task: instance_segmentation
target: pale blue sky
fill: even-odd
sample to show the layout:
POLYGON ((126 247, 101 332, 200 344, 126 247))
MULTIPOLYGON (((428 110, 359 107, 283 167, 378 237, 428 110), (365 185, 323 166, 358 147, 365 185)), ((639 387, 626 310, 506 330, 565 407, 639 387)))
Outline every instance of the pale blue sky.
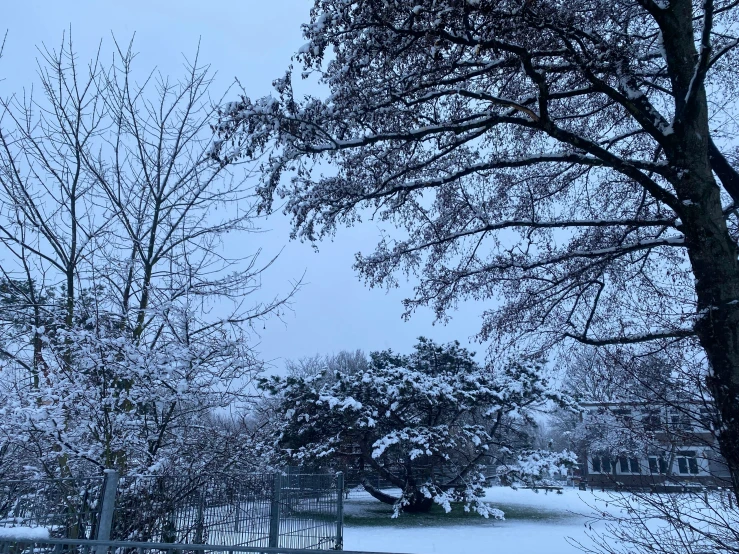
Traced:
MULTIPOLYGON (((139 67, 148 69, 156 66, 165 74, 178 75, 184 55, 192 56, 200 39, 202 61, 210 64, 219 73, 213 91, 217 96, 236 76, 252 97, 269 93, 272 80, 285 72, 292 54, 304 43, 299 24, 307 20, 312 0, 273 0, 266 2, 251 0, 198 1, 128 0, 114 2, 86 0, 12 0, 4 3, 0 27, 9 29, 5 55, 0 64, 0 74, 5 78, 0 91, 19 90, 35 81, 37 45, 57 46, 64 31, 71 27, 75 45, 82 60, 89 58, 103 39, 103 55, 111 53, 111 31, 121 41, 127 42, 135 31, 139 67)), ((480 304, 463 306, 448 326, 432 326, 433 314, 428 310, 418 313, 408 322, 401 321, 401 300, 412 291, 409 283, 387 294, 382 290, 367 290, 351 268, 355 251, 370 251, 378 236, 378 229, 370 222, 338 234, 335 241, 320 244, 318 254, 308 245, 288 241, 288 223, 284 215, 271 216, 265 226, 273 230, 248 240, 258 240, 267 257, 285 247, 281 257, 265 278, 267 290, 286 290, 290 279, 296 279, 306 270, 306 285, 295 299, 293 313, 285 316, 285 324, 276 320, 267 323, 258 339, 263 357, 281 366, 281 359, 360 348, 367 350, 390 348, 399 351, 409 351, 416 336, 423 335, 442 341, 457 339, 464 344, 478 329, 480 314, 486 306, 480 304)))

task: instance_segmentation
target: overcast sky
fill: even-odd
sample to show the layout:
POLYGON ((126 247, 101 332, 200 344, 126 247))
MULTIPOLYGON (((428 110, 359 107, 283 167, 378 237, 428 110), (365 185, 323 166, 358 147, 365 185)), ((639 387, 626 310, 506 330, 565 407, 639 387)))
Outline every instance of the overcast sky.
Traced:
MULTIPOLYGON (((180 75, 184 55, 192 56, 200 39, 202 61, 210 64, 219 75, 212 91, 217 95, 237 77, 251 97, 270 93, 272 80, 282 74, 291 62, 291 56, 303 43, 299 25, 308 19, 312 0, 217 0, 213 1, 171 0, 57 0, 4 2, 1 25, 9 30, 4 57, 0 63, 0 76, 6 78, 0 89, 4 93, 21 90, 35 81, 37 46, 43 43, 53 48, 58 45, 64 31, 71 27, 76 50, 83 61, 92 56, 101 40, 103 55, 109 55, 112 47, 111 32, 120 41, 127 42, 135 32, 138 68, 158 68, 163 74, 180 75)), ((278 261, 265 276, 268 291, 287 290, 289 281, 305 273, 306 286, 301 290, 283 323, 275 320, 267 323, 257 339, 262 356, 280 368, 282 359, 360 348, 367 351, 388 348, 408 352, 417 336, 423 335, 442 342, 457 339, 465 345, 478 328, 480 313, 488 306, 469 304, 461 307, 448 326, 432 326, 433 314, 427 310, 418 313, 408 322, 403 322, 401 300, 412 293, 410 283, 390 292, 366 289, 351 268, 355 251, 371 251, 378 237, 378 228, 371 222, 338 234, 335 241, 320 243, 317 254, 309 245, 288 241, 289 223, 283 215, 273 215, 264 224, 271 232, 247 238, 246 248, 262 247, 266 258, 284 249, 278 261)), ((483 347, 473 345, 472 349, 482 353, 483 347)))

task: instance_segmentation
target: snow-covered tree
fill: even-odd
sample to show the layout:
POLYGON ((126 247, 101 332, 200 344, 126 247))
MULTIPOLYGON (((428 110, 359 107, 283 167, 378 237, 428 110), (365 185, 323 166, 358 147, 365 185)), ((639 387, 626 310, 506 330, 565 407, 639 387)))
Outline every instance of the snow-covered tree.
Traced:
POLYGON ((480 336, 541 349, 566 339, 594 345, 622 344, 635 349, 648 344, 677 342, 701 351, 710 370, 704 373, 715 401, 721 449, 730 466, 739 499, 739 282, 738 229, 739 177, 736 152, 736 62, 739 43, 738 6, 733 0, 576 0, 567 2, 506 0, 316 0, 304 32, 307 42, 295 56, 305 78, 317 77, 329 91, 325 98, 295 96, 290 73, 275 81, 276 95, 256 100, 245 98, 223 107, 221 159, 262 154, 264 209, 269 209, 275 194, 287 196, 286 211, 294 217, 295 235, 312 241, 369 216, 401 229, 402 234, 387 233, 374 253, 360 255, 356 266, 371 285, 392 284, 398 273, 411 272, 421 280, 406 307, 431 306, 441 319, 462 299, 503 301, 485 308, 480 336))
POLYGON ((214 141, 210 128, 215 110, 209 99, 210 73, 196 58, 179 81, 155 73, 142 80, 133 68, 134 51, 117 49, 113 62, 105 68, 98 58, 81 65, 68 37, 57 51, 41 50, 39 94, 17 95, 0 101, 0 306, 0 409, 3 424, 0 448, 24 451, 22 469, 26 476, 73 476, 97 474, 110 467, 127 474, 180 472, 195 476, 212 466, 225 467, 247 458, 240 449, 250 449, 248 441, 230 442, 228 429, 205 424, 214 411, 248 401, 250 383, 263 367, 250 345, 251 323, 280 311, 289 296, 259 300, 260 276, 270 262, 260 263, 257 254, 227 257, 224 247, 236 232, 242 238, 254 229, 253 204, 246 182, 210 155, 214 141))
POLYGON ((60 327, 49 342, 42 333, 44 367, 40 375, 32 377, 22 366, 6 367, 1 386, 4 436, 10 444, 22 444, 29 452, 26 470, 38 476, 98 474, 102 468, 115 468, 124 473, 158 473, 186 467, 189 461, 198 460, 200 467, 188 468, 194 471, 210 467, 211 458, 219 464, 229 461, 221 449, 209 449, 186 460, 185 448, 199 436, 203 421, 213 410, 226 408, 245 399, 242 380, 248 383, 260 366, 243 344, 241 335, 203 337, 186 345, 171 337, 163 337, 155 344, 141 343, 93 318, 71 328, 60 327))
POLYGON ((328 377, 337 371, 344 373, 352 373, 366 370, 369 364, 369 360, 366 354, 361 350, 352 351, 341 351, 335 354, 327 355, 322 355, 318 354, 313 356, 303 357, 297 360, 286 360, 285 365, 285 369, 289 375, 306 377, 315 375, 327 369, 328 371, 325 376, 328 377))
POLYGON ((551 402, 565 406, 569 401, 550 388, 539 363, 531 362, 512 363, 497 371, 481 367, 470 352, 455 343, 442 346, 421 338, 412 355, 400 355, 390 351, 372 353, 368 368, 358 371, 336 371, 330 380, 319 375, 264 379, 261 385, 277 397, 284 415, 277 425, 275 446, 284 460, 311 466, 341 465, 381 477, 402 491, 399 496, 380 490, 364 480, 364 488, 377 499, 395 506, 395 513, 426 511, 436 502, 449 511, 451 502, 463 502, 467 510, 472 509, 487 517, 502 515, 480 500, 487 467, 497 468, 502 479, 509 483, 533 484, 546 477, 548 472, 573 462, 572 454, 536 451, 531 448, 530 433, 535 424, 533 412, 551 402))

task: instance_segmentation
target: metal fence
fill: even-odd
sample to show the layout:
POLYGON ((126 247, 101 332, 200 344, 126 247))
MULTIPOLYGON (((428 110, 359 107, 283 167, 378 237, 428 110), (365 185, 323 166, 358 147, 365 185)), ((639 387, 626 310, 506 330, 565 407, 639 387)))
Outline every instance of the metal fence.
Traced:
POLYGON ((69 478, 53 479, 0 481, 0 527, 20 526, 43 527, 50 529, 55 536, 74 539, 93 538, 97 536, 97 525, 99 520, 100 502, 104 481, 102 476, 92 478, 69 478))
POLYGON ((118 478, 114 471, 102 478, 83 480, 44 480, 21 482, 0 482, 0 526, 37 526, 49 528, 53 538, 120 540, 145 542, 315 549, 341 549, 343 541, 343 476, 323 474, 265 474, 173 476, 146 476, 118 478))
POLYGON ((283 475, 259 474, 238 476, 219 475, 185 479, 173 477, 143 477, 120 480, 113 520, 112 537, 121 540, 152 540, 162 542, 226 544, 245 546, 281 546, 297 548, 335 548, 341 544, 341 489, 340 476, 321 474, 283 475))
MULTIPOLYGON (((268 554, 316 554, 316 550, 285 548, 287 547, 243 547, 227 545, 208 545, 119 541, 74 540, 65 539, 0 538, 0 554, 206 554, 249 554, 253 553, 268 554)), ((356 551, 348 551, 344 554, 379 554, 374 552, 356 551)))

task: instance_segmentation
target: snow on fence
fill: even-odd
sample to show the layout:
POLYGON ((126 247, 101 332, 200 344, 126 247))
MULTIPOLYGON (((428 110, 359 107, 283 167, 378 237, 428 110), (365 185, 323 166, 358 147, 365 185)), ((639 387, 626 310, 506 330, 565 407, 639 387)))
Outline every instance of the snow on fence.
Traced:
POLYGON ((106 478, 79 480, 54 479, 19 482, 0 482, 0 527, 47 528, 53 538, 119 540, 170 543, 318 549, 340 549, 342 544, 343 510, 343 478, 341 474, 263 474, 175 476, 145 476, 118 478, 115 473, 109 473, 106 478))

